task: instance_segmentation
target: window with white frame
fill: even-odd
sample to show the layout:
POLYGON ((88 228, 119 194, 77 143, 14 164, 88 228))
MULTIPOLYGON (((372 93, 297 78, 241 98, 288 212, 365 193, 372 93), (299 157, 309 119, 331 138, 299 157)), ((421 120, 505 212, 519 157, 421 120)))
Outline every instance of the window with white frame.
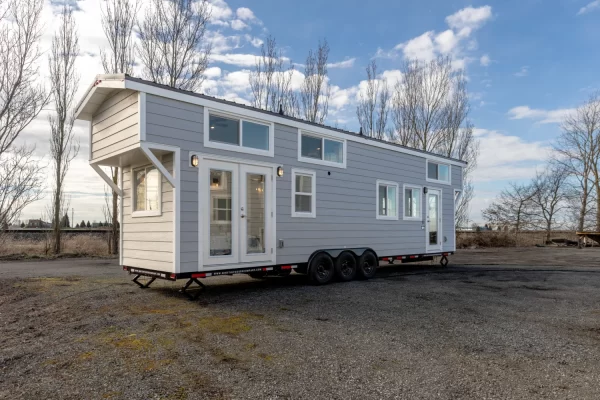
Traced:
POLYGON ((211 112, 207 109, 204 116, 207 119, 205 137, 205 146, 210 147, 254 154, 268 155, 273 156, 273 125, 269 123, 264 123, 244 118, 239 118, 230 115, 211 112))
POLYGON ((450 165, 446 164, 429 161, 427 161, 427 181, 444 183, 449 184, 450 182, 450 165))
POLYGON ((422 220, 421 207, 421 198, 422 188, 417 186, 404 185, 404 220, 422 220))
POLYGON ((154 165, 133 169, 133 181, 134 185, 133 190, 133 209, 134 213, 149 215, 155 215, 160 214, 161 198, 161 175, 154 165))
POLYGON ((300 131, 299 140, 299 161, 342 167, 345 167, 345 141, 329 138, 306 132, 300 131))
POLYGON ((316 175, 314 171, 296 170, 292 169, 292 217, 299 217, 316 218, 316 175))
POLYGON ((398 220, 398 184, 393 182, 381 181, 377 181, 377 219, 383 219, 398 220))

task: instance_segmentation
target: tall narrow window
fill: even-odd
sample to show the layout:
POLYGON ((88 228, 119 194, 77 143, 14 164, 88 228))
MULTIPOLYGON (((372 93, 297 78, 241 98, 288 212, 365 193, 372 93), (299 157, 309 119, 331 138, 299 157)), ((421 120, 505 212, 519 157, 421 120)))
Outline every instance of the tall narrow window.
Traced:
POLYGON ((158 170, 153 166, 146 167, 140 168, 133 170, 133 180, 134 184, 133 193, 133 211, 139 214, 143 213, 146 215, 155 215, 160 213, 161 193, 161 176, 158 170))
POLYGON ((292 173, 292 217, 299 217, 316 218, 316 192, 316 175, 314 171, 294 170, 293 168, 292 173))
POLYGON ((422 220, 421 211, 421 194, 422 188, 418 187, 413 187, 405 185, 404 188, 404 220, 422 220))
POLYGON ((398 220, 398 184, 393 182, 377 181, 377 219, 383 219, 398 220))

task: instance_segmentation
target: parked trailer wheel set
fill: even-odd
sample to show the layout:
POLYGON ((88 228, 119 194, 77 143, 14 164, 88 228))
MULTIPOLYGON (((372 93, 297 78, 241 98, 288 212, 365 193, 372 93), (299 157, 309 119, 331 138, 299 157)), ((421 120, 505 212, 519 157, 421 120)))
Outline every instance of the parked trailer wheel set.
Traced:
POLYGON ((343 249, 341 250, 319 250, 312 255, 309 262, 296 265, 277 265, 265 267, 245 268, 205 273, 167 274, 135 267, 123 266, 123 270, 127 271, 130 275, 135 275, 132 281, 142 289, 147 289, 157 279, 172 281, 188 279, 180 292, 195 301, 206 287, 202 282, 198 280, 215 276, 231 276, 237 274, 245 274, 255 279, 263 279, 269 277, 285 277, 290 275, 292 271, 308 275, 310 282, 316 285, 324 285, 335 281, 346 282, 356 279, 366 280, 375 277, 379 263, 384 262, 391 264, 398 260, 401 264, 416 262, 431 261, 436 257, 440 257, 440 264, 444 267, 448 265, 448 256, 454 253, 424 254, 396 256, 377 257, 374 251, 370 249, 343 249), (144 283, 140 282, 141 277, 145 277, 149 280, 144 283))

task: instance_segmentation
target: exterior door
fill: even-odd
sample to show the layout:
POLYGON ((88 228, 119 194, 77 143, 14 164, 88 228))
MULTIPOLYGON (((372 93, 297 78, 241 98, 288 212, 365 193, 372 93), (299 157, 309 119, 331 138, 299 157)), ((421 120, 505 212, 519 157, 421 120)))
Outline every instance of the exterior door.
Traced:
POLYGON ((273 225, 272 194, 272 168, 225 162, 207 160, 201 171, 202 176, 200 194, 204 196, 206 207, 201 207, 203 223, 203 265, 225 265, 251 262, 272 261, 272 250, 271 242, 273 225))
POLYGON ((427 252, 436 252, 442 250, 442 241, 443 235, 442 235, 441 190, 430 189, 429 190, 426 196, 426 208, 427 212, 426 217, 426 246, 427 252))
POLYGON ((272 176, 271 169, 264 167, 258 167, 246 165, 240 165, 240 256, 241 262, 266 261, 270 260, 272 249, 267 245, 271 242, 269 237, 270 231, 268 222, 272 219, 270 200, 271 202, 271 195, 272 176))

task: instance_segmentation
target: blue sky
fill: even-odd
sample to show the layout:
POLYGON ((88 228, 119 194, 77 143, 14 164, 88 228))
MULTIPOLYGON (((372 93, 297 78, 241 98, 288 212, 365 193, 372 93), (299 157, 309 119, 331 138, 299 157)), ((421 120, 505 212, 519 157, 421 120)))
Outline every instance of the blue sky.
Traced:
MULTIPOLYGON (((440 54, 452 55, 458 65, 464 67, 468 78, 472 109, 471 114, 481 145, 479 167, 474 175, 476 195, 472 205, 471 218, 481 222, 481 211, 508 181, 531 178, 543 165, 554 138, 559 134, 559 120, 600 86, 600 51, 600 0, 543 0, 473 1, 325 1, 307 0, 300 2, 265 0, 258 2, 211 0, 213 17, 209 35, 215 49, 204 88, 209 93, 241 102, 249 100, 248 74, 261 43, 268 34, 275 36, 286 57, 301 64, 309 49, 316 47, 319 39, 327 38, 331 49, 329 74, 332 93, 329 121, 351 130, 358 130, 355 114, 356 100, 365 76, 364 67, 375 57, 383 77, 393 82, 401 77, 398 70, 407 57, 425 60, 440 54)), ((71 201, 81 219, 100 220, 104 193, 103 185, 87 164, 87 147, 84 125, 77 125, 77 133, 82 142, 82 151, 68 176, 68 188, 73 194, 71 201)), ((99 19, 99 0, 80 0, 77 15, 82 53, 78 61, 81 78, 81 94, 100 70, 99 48, 105 45, 99 19)), ((42 153, 49 134, 44 114, 23 135, 24 139, 38 142, 42 153)), ((47 48, 55 25, 53 5, 47 0, 44 19, 47 27, 41 47, 47 48)), ((49 198, 27 208, 21 218, 38 218, 49 198)))

